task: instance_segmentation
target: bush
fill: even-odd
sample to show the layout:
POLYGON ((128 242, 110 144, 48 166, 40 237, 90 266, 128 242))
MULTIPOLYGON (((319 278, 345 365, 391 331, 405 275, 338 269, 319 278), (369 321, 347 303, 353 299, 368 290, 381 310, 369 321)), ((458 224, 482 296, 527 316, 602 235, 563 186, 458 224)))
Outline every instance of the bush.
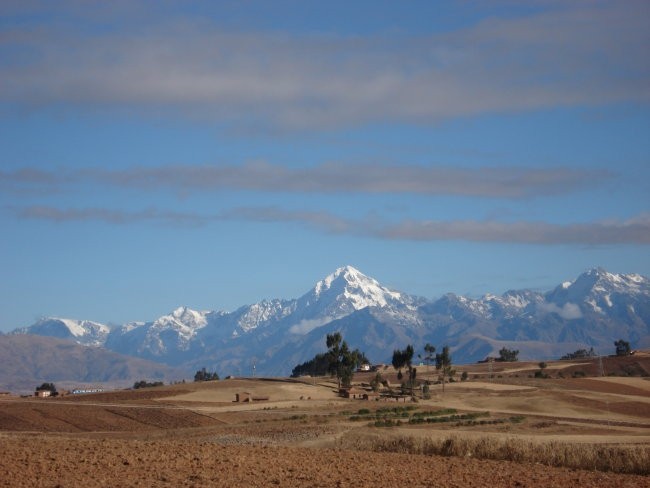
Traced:
POLYGON ((163 382, 161 381, 152 382, 148 382, 145 380, 141 380, 134 383, 133 388, 134 389, 147 388, 152 387, 163 386, 163 382))

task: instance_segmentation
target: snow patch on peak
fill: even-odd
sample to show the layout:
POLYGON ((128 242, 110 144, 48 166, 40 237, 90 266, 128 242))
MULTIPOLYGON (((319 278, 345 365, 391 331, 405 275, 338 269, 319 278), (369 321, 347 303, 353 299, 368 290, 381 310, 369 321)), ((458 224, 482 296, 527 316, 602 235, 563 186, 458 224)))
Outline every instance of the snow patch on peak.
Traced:
POLYGON ((87 331, 81 324, 79 321, 69 319, 59 318, 55 319, 60 321, 69 329, 71 334, 76 337, 80 337, 86 335, 87 331))
POLYGON ((644 277, 638 274, 630 274, 626 275, 629 280, 630 281, 634 283, 641 283, 645 281, 646 281, 644 277))
POLYGON ((181 306, 174 310, 170 315, 170 316, 179 321, 187 325, 200 326, 204 326, 207 322, 206 316, 208 312, 202 312, 196 311, 184 306, 181 306))
POLYGON ((367 276, 352 266, 346 266, 337 269, 336 271, 317 283, 312 292, 315 298, 319 298, 324 294, 330 291, 336 292, 340 296, 350 301, 356 310, 371 306, 385 307, 389 300, 400 300, 403 294, 388 289, 384 287, 376 280, 367 276))
POLYGON ((161 317, 154 322, 154 327, 168 328, 168 327, 193 330, 204 327, 207 323, 206 313, 193 310, 187 307, 179 307, 169 314, 161 317))
POLYGON ((314 292, 317 296, 330 289, 335 281, 342 280, 347 283, 359 283, 365 281, 376 281, 366 276, 354 267, 348 265, 339 268, 333 273, 327 276, 316 284, 314 288, 314 292))
POLYGON ((106 325, 96 322, 85 320, 80 320, 52 317, 42 321, 55 320, 64 324, 74 337, 83 337, 93 335, 98 335, 107 334, 110 332, 110 328, 106 325))
POLYGON ((561 287, 564 289, 568 289, 571 286, 573 282, 569 281, 568 281, 561 283, 561 287))

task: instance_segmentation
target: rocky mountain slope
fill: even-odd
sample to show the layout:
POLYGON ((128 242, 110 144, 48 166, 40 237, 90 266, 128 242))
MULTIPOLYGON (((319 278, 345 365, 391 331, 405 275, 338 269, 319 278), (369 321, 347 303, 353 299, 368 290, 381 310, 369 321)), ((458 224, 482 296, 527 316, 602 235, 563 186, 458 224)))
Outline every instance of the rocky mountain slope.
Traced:
MULTIPOLYGON (((410 342, 420 353, 424 344, 450 345, 455 363, 473 362, 495 354, 502 346, 518 349, 522 359, 555 358, 577 349, 593 347, 603 354, 612 353, 614 341, 620 338, 630 341, 633 347, 650 347, 650 279, 639 275, 612 274, 600 268, 589 270, 571 282, 566 282, 546 293, 527 290, 513 290, 503 294, 472 298, 449 294, 432 301, 389 289, 349 265, 326 277, 300 298, 289 300, 275 299, 241 307, 233 312, 213 311, 196 311, 182 307, 151 322, 124 324, 94 342, 114 351, 185 368, 189 371, 204 366, 225 374, 250 375, 254 367, 258 374, 285 375, 297 364, 324 350, 326 334, 339 329, 352 347, 359 347, 375 362, 389 362, 394 348, 402 348, 410 342)), ((92 322, 62 321, 64 325, 72 323, 69 335, 60 327, 44 327, 46 320, 16 332, 65 337, 79 342, 100 336, 90 330, 92 322), (88 327, 88 333, 79 333, 79 327, 88 327)))

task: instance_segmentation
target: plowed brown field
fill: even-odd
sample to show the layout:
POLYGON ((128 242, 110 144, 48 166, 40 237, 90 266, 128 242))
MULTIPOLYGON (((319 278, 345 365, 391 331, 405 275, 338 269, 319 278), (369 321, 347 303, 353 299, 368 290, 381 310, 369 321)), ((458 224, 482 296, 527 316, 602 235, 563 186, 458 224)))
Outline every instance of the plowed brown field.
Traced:
POLYGON ((431 399, 412 403, 338 399, 331 382, 238 380, 168 386, 138 391, 121 391, 75 397, 42 399, 0 398, 0 487, 246 486, 453 487, 650 487, 650 437, 650 382, 639 378, 614 379, 600 378, 538 380, 517 378, 499 381, 473 381, 448 385, 445 392, 434 386, 431 399), (553 459, 553 445, 572 446, 596 453, 594 460, 581 464, 579 469, 571 469, 570 454, 566 462, 553 459), (514 453, 495 461, 484 448, 505 441, 528 448, 526 456, 514 453), (451 419, 438 423, 408 423, 413 419, 451 408, 459 415, 476 415, 469 420, 451 419), (470 446, 444 456, 424 453, 441 452, 419 447, 455 438, 456 446, 470 446), (269 397, 268 402, 234 403, 236 392, 269 397), (609 452, 613 468, 594 469, 598 457, 609 452), (373 426, 377 418, 390 418, 397 425, 389 428, 373 426), (619 458, 634 454, 635 470, 626 468, 619 458), (611 457, 611 449, 625 449, 611 457), (483 455, 471 446, 483 446, 483 455))
POLYGON ((2 439, 2 456, 0 460, 0 486, 9 488, 30 486, 49 487, 201 487, 205 486, 228 487, 242 486, 261 487, 274 486, 297 487, 502 487, 639 487, 650 486, 650 480, 644 477, 483 460, 384 453, 370 453, 324 449, 288 447, 224 446, 215 443, 167 440, 162 441, 62 438, 23 435, 2 439))

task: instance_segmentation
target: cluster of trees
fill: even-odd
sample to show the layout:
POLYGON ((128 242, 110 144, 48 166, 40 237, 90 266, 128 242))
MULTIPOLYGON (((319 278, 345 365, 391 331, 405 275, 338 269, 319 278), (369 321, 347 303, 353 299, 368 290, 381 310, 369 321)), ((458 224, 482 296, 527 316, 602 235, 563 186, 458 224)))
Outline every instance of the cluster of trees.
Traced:
POLYGON ((146 388, 159 386, 163 386, 164 383, 161 381, 152 382, 148 382, 145 380, 141 380, 134 383, 133 388, 134 389, 146 388))
POLYGON ((332 334, 328 334, 326 338, 326 344, 328 348, 328 353, 329 366, 328 370, 331 375, 337 377, 338 386, 349 387, 351 382, 354 371, 362 364, 368 362, 364 353, 357 349, 351 351, 347 343, 342 339, 342 335, 338 332, 332 334))
POLYGON ((208 372, 204 366, 202 369, 197 371, 194 376, 194 382, 208 381, 219 380, 219 375, 215 372, 208 372))
MULTIPOLYGON (((355 370, 362 364, 369 362, 364 353, 357 349, 351 350, 340 332, 326 335, 327 352, 318 354, 312 359, 294 367, 291 376, 296 377, 304 375, 319 376, 329 374, 337 378, 339 387, 349 387, 355 370)), ((398 371, 398 377, 400 381, 404 376, 401 370, 406 369, 407 378, 402 387, 412 392, 416 384, 417 370, 414 366, 415 349, 410 343, 405 349, 395 349, 393 353, 392 362, 393 367, 398 371)), ((434 363, 440 375, 444 391, 445 383, 455 375, 455 371, 452 367, 452 361, 449 346, 445 345, 440 353, 436 353, 436 348, 428 342, 424 348, 424 361, 428 364, 434 363)), ((378 373, 372 384, 374 390, 378 389, 380 384, 383 380, 378 373)), ((519 352, 515 350, 515 356, 519 352)))
POLYGON ((519 350, 513 350, 503 347, 499 352, 499 357, 495 360, 501 362, 514 362, 518 361, 519 350))
POLYGON ((626 356, 631 354, 631 350, 630 343, 627 341, 622 340, 624 339, 618 339, 620 340, 614 342, 614 344, 616 348, 616 355, 619 356, 626 356))
MULTIPOLYGON (((424 346, 425 355, 424 359, 427 364, 434 360, 436 368, 439 372, 444 391, 446 380, 454 377, 455 371, 452 367, 452 358, 449 350, 449 346, 445 345, 440 353, 435 353, 436 348, 428 343, 424 346)), ((403 379, 402 368, 406 368, 408 376, 406 384, 413 394, 413 389, 416 385, 417 368, 413 367, 413 360, 414 350, 413 346, 409 344, 404 350, 395 349, 393 353, 392 362, 393 367, 398 370, 398 379, 403 379)))
POLYGON ((592 346, 589 350, 583 349, 579 349, 572 353, 569 353, 561 357, 560 360, 567 360, 584 359, 594 357, 598 356, 597 355, 592 346))
POLYGON ((404 350, 395 349, 393 353, 392 362, 393 367, 398 371, 398 378, 400 381, 403 377, 401 369, 405 367, 408 372, 408 377, 407 384, 412 393, 415 381, 417 370, 413 366, 412 361, 414 353, 414 349, 412 345, 409 344, 404 350))
POLYGON ((311 376, 326 376, 329 372, 330 361, 328 353, 319 353, 312 359, 294 367, 291 374, 292 377, 296 377, 308 375, 311 376))
MULTIPOLYGON (((350 386, 354 370, 364 363, 368 362, 366 355, 357 349, 351 350, 338 331, 326 337, 327 352, 318 354, 312 359, 294 367, 291 377, 297 377, 302 375, 321 376, 328 373, 337 377, 339 388, 350 386)), ((392 359, 392 365, 398 372, 398 380, 405 378, 401 370, 406 369, 407 378, 403 385, 412 392, 416 385, 417 369, 413 364, 415 349, 410 343, 405 349, 394 349, 392 359)), ((424 362, 428 365, 435 362, 444 391, 447 380, 453 378, 455 371, 452 367, 452 361, 449 346, 445 345, 440 353, 436 353, 436 348, 428 342, 424 347, 424 362)), ((495 360, 503 362, 514 362, 518 361, 519 350, 510 349, 503 347, 499 352, 499 357, 495 360)), ((590 350, 580 349, 564 356, 560 359, 575 359, 593 357, 597 355, 592 347, 590 350)), ((622 340, 615 341, 616 354, 620 356, 630 355, 631 351, 629 342, 622 340)), ((373 389, 377 389, 381 380, 379 373, 373 382, 373 389)), ((542 362, 540 366, 539 376, 543 376, 546 363, 542 362)), ((466 373, 463 379, 467 379, 466 373)), ((418 354, 419 359, 423 357, 418 354)))
POLYGON ((445 382, 446 378, 452 379, 455 374, 455 371, 452 367, 452 360, 451 356, 449 352, 449 348, 446 344, 443 348, 442 353, 436 354, 435 361, 436 365, 436 369, 440 371, 440 375, 442 380, 443 391, 444 393, 445 382))
POLYGON ((293 368, 291 376, 296 377, 304 375, 317 376, 322 376, 329 374, 337 378, 339 388, 350 386, 354 371, 362 364, 369 362, 365 354, 358 349, 351 350, 345 340, 344 342, 341 333, 337 332, 332 334, 327 334, 326 339, 327 352, 318 354, 313 358, 293 368))
POLYGON ((57 396, 58 392, 54 384, 52 383, 44 382, 39 386, 35 388, 35 391, 50 391, 50 395, 53 396, 57 396))
MULTIPOLYGON (((591 358, 597 356, 597 353, 595 352, 593 346, 589 350, 583 349, 579 349, 572 353, 569 353, 561 357, 560 360, 570 360, 591 358)), ((626 356, 631 354, 631 347, 629 342, 622 339, 620 339, 614 342, 615 350, 617 356, 626 356)))

